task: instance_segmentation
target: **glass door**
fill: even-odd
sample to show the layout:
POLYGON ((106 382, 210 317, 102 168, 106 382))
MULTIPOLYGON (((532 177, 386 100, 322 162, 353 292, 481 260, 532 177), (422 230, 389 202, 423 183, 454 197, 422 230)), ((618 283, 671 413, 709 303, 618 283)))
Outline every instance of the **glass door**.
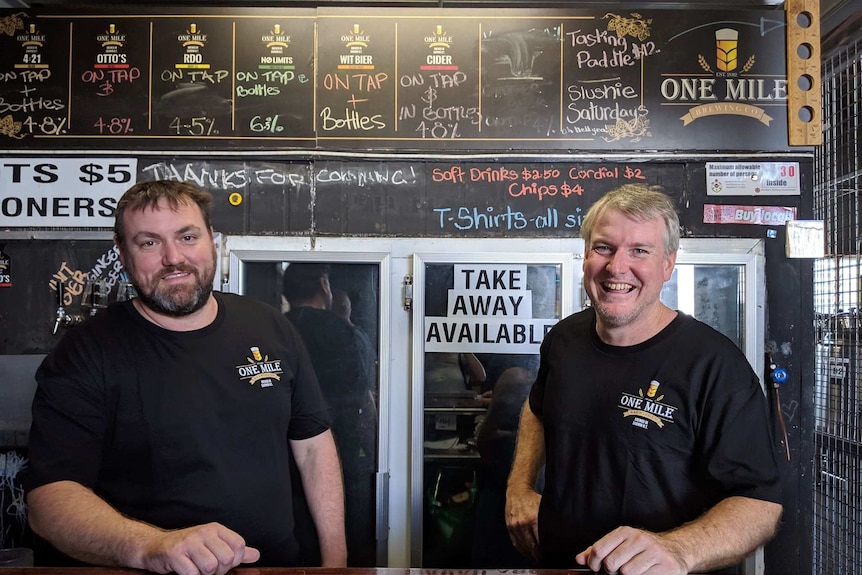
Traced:
POLYGON ((429 568, 511 568, 530 565, 511 547, 503 518, 506 480, 512 461, 520 412, 538 368, 539 346, 546 332, 561 318, 571 313, 574 290, 572 254, 484 254, 423 254, 414 256, 413 335, 414 339, 413 394, 413 563, 429 568))
MULTIPOLYGON (((333 433, 341 460, 345 489, 345 508, 349 567, 369 567, 386 564, 386 537, 377 526, 385 525, 385 517, 380 517, 386 506, 378 506, 378 485, 381 481, 381 439, 379 431, 381 396, 380 352, 382 345, 382 278, 387 277, 387 254, 292 252, 291 251, 229 249, 230 267, 228 289, 256 299, 281 310, 298 330, 305 343, 323 393, 333 412, 333 433)), ((292 480, 297 536, 309 565, 319 564, 319 550, 315 530, 297 471, 293 467, 292 480)))

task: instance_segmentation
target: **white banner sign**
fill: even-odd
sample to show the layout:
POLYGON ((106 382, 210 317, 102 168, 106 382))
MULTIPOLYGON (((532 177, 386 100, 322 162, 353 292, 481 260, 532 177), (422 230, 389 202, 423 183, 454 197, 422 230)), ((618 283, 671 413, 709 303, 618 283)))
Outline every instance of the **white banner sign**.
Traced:
POLYGON ((795 162, 707 162, 706 167, 706 179, 707 195, 712 196, 758 196, 801 195, 799 180, 799 164, 795 162))
POLYGON ((136 182, 137 159, 113 158, 12 158, 0 159, 0 227, 50 227, 54 228, 75 227, 113 227, 114 220, 113 216, 117 201, 124 192, 136 182))
POLYGON ((527 265, 455 264, 454 269, 454 289, 448 290, 446 317, 425 316, 425 352, 538 353, 539 347, 545 335, 558 320, 554 318, 533 318, 532 291, 527 288, 527 265))

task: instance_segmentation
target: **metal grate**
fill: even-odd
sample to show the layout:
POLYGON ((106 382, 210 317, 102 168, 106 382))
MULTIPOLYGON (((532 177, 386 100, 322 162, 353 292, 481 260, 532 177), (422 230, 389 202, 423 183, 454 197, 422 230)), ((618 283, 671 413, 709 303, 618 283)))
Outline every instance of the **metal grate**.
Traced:
POLYGON ((819 575, 862 575, 862 364, 862 338, 862 275, 860 267, 860 189, 862 182, 862 163, 859 137, 862 118, 862 31, 823 56, 822 83, 824 130, 823 144, 815 152, 814 216, 825 221, 827 234, 826 257, 814 263, 814 302, 816 315, 815 432, 813 549, 815 555, 811 573, 819 575))

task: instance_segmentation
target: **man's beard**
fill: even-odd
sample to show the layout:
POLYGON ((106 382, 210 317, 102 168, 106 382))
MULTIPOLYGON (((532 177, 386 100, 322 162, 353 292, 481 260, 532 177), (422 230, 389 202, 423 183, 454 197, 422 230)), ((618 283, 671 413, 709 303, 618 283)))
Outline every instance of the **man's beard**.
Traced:
POLYGON ((626 326, 639 317, 643 310, 642 306, 636 307, 623 314, 615 313, 610 313, 610 306, 605 306, 603 302, 592 302, 592 305, 595 310, 597 315, 605 326, 610 327, 619 327, 626 326))
POLYGON ((170 268, 166 268, 159 273, 157 278, 177 271, 191 273, 196 280, 193 286, 182 285, 161 289, 157 286, 149 293, 132 278, 132 282, 141 303, 155 312, 172 317, 181 317, 189 315, 199 310, 206 304, 212 291, 212 287, 215 271, 213 266, 202 270, 207 276, 202 278, 198 270, 192 267, 183 265, 170 268))

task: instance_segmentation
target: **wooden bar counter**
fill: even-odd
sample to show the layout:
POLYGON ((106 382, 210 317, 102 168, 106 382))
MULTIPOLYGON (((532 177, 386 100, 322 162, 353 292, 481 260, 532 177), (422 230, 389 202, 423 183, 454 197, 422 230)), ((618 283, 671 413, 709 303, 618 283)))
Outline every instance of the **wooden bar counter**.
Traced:
MULTIPOLYGON (((242 567, 229 571, 230 575, 569 575, 573 573, 593 573, 585 568, 561 569, 474 569, 470 568, 458 569, 388 568, 348 568, 342 569, 320 568, 266 568, 242 567)), ((139 570, 123 568, 93 567, 40 567, 12 567, 0 569, 1 575, 136 575, 147 572, 139 570)))
MULTIPOLYGON (((527 569, 454 569, 392 568, 347 568, 343 569, 321 568, 268 568, 240 567, 229 571, 230 575, 568 575, 572 573, 592 573, 586 568, 568 570, 550 569, 535 570, 527 569)), ((77 567, 37 567, 10 567, 0 569, 0 574, 5 575, 136 575, 148 572, 134 569, 89 566, 77 567)))

